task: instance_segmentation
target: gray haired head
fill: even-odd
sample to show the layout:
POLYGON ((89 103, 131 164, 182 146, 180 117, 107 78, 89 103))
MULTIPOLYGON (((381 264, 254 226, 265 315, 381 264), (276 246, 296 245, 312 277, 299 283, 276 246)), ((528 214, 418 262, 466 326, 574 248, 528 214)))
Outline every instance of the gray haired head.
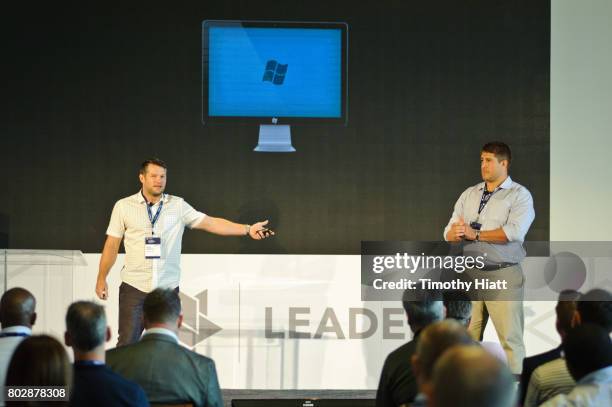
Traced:
POLYGON ((67 331, 71 339, 71 346, 76 350, 83 352, 91 351, 105 342, 107 324, 104 307, 95 303, 88 301, 78 301, 69 306, 66 316, 66 323, 67 331))
POLYGON ((438 291, 431 291, 423 290, 417 293, 412 292, 412 290, 406 290, 403 299, 403 306, 407 316, 409 325, 412 331, 416 332, 422 329, 432 323, 444 319, 445 315, 442 294, 438 291))

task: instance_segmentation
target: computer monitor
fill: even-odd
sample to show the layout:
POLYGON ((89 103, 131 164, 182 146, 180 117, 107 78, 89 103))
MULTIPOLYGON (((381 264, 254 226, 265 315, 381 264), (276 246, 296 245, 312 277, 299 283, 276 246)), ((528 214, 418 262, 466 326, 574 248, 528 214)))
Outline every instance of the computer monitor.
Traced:
POLYGON ((256 123, 260 125, 259 142, 254 151, 275 152, 296 151, 291 144, 290 125, 311 123, 346 125, 348 114, 347 102, 348 98, 347 72, 348 66, 348 27, 346 23, 312 22, 282 22, 205 20, 202 24, 203 46, 203 71, 202 89, 203 123, 256 123))

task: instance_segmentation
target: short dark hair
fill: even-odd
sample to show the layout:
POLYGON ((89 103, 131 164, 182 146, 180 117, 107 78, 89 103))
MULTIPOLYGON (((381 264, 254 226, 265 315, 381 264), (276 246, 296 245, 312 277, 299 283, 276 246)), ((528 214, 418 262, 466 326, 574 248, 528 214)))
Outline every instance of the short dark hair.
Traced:
POLYGON ((149 323, 167 323, 175 321, 179 316, 181 312, 181 303, 178 293, 172 289, 157 288, 149 293, 145 298, 143 306, 143 313, 145 321, 149 323))
POLYGON ((609 333, 602 327, 596 324, 590 323, 585 323, 569 330, 563 342, 564 353, 568 368, 573 378, 577 381, 592 372, 612 365, 612 344, 610 340, 609 333))
POLYGON ((144 175, 147 171, 147 167, 151 164, 167 169, 167 164, 162 160, 158 158, 154 157, 149 159, 148 159, 143 162, 140 167, 139 173, 144 175))
POLYGON ((72 347, 76 350, 84 352, 92 350, 104 343, 106 338, 106 330, 107 326, 104 308, 100 305, 87 301, 78 301, 69 306, 66 316, 66 326, 72 342, 72 347))
POLYGON ((581 323, 591 323, 599 325, 608 332, 612 332, 612 294, 604 289, 592 289, 580 297, 580 299, 577 304, 577 310, 580 315, 581 323))
POLYGON ((484 145, 481 149, 481 153, 486 152, 494 154, 498 161, 507 160, 509 168, 511 162, 512 156, 510 147, 506 144, 502 142, 498 141, 492 141, 494 142, 489 142, 484 145))
POLYGON ((3 328, 11 326, 20 325, 30 326, 34 312, 35 314, 36 301, 33 295, 26 289, 19 287, 14 287, 4 293, 0 301, 0 322, 3 328))
POLYGON ((442 298, 442 294, 438 291, 421 290, 417 292, 413 290, 408 289, 404 292, 402 304, 408 318, 408 322, 412 331, 421 329, 434 322, 444 319, 444 308, 442 298))
POLYGON ((571 329, 573 317, 576 310, 577 302, 580 297, 580 293, 574 290, 563 290, 559 296, 558 302, 555 308, 557 323, 557 328, 563 335, 571 329))
POLYGON ((467 327, 471 318, 472 310, 472 303, 468 295, 462 291, 446 291, 443 296, 444 298, 444 303, 447 313, 445 318, 453 319, 467 327))
POLYGON ((5 382, 6 386, 72 386, 72 368, 65 349, 57 340, 52 337, 45 335, 27 337, 18 345, 13 354, 8 367, 6 380, 5 382))

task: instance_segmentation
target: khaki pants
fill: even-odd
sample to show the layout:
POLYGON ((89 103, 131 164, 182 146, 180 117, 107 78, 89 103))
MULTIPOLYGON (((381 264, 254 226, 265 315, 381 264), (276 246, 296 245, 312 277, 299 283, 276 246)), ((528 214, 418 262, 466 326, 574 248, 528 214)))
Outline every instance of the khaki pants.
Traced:
POLYGON ((524 277, 520 265, 517 265, 497 270, 487 271, 472 269, 465 272, 470 280, 478 279, 499 280, 507 280, 508 291, 478 290, 472 302, 472 318, 468 330, 470 334, 475 340, 482 341, 484 333, 489 316, 493 323, 501 345, 506 353, 511 371, 515 374, 520 374, 522 369, 522 362, 525 355, 525 348, 523 339, 524 325, 523 294, 524 277))

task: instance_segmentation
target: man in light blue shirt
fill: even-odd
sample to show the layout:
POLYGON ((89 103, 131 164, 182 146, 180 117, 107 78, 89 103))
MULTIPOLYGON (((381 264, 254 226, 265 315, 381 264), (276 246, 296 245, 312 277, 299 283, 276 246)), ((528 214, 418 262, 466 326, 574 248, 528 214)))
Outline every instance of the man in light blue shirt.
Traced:
POLYGON ((596 406, 612 406, 612 343, 608 332, 600 326, 588 322, 570 330, 563 343, 566 361, 571 375, 576 381, 576 387, 568 394, 560 394, 541 405, 546 407, 569 406, 581 407, 596 406))
MULTIPOLYGON (((5 292, 0 301, 0 322, 2 326, 0 333, 0 386, 4 386, 8 367, 13 354, 16 348, 23 339, 32 333, 31 329, 36 320, 36 301, 33 295, 28 291, 22 288, 14 287, 5 292)), ((0 406, 4 406, 4 392, 0 392, 0 406)))
POLYGON ((482 182, 466 189, 456 202, 452 216, 444 230, 444 240, 451 242, 462 242, 464 255, 477 256, 485 256, 485 268, 466 270, 465 275, 472 279, 506 282, 508 289, 502 292, 480 292, 473 304, 472 320, 469 329, 471 335, 478 340, 482 339, 489 315, 495 326, 500 342, 506 353, 511 370, 517 375, 521 372, 525 349, 523 340, 524 318, 522 301, 523 297, 523 276, 520 264, 526 254, 523 244, 525 236, 535 217, 532 196, 526 188, 511 179, 508 172, 511 161, 511 149, 503 142, 490 142, 483 146, 480 154, 482 182))

